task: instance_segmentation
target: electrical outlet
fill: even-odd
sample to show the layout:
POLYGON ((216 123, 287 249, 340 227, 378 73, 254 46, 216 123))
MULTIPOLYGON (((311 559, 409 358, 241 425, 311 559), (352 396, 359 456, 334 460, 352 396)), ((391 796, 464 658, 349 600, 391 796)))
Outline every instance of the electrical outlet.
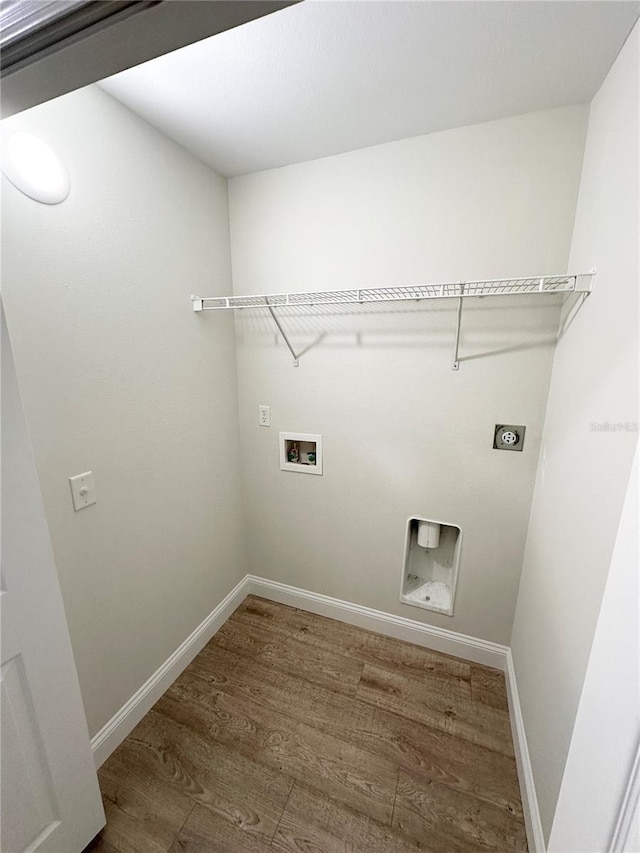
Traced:
POLYGON ((495 424, 493 448, 502 450, 521 451, 523 447, 524 438, 526 427, 521 425, 513 425, 495 424))
POLYGON ((74 508, 76 512, 89 506, 96 503, 96 495, 93 472, 89 471, 79 475, 69 478, 71 489, 74 508))
POLYGON ((266 405, 261 405, 258 407, 259 411, 258 424, 265 427, 270 427, 270 407, 266 405))

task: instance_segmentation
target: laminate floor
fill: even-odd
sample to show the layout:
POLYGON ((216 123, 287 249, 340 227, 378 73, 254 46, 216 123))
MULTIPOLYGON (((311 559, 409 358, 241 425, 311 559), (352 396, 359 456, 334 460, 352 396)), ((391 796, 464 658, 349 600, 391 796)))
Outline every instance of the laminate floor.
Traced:
POLYGON ((419 850, 437 853, 523 852, 527 850, 503 673, 250 595, 98 772, 108 824, 87 849, 93 853, 276 853, 408 853, 419 850))

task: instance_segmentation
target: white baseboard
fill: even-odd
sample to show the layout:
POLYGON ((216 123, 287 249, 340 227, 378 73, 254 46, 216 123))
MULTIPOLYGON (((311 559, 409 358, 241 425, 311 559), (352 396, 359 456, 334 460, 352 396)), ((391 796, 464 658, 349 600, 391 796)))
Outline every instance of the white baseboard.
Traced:
POLYGON ((91 740, 91 745, 97 769, 122 742, 180 674, 238 607, 247 594, 247 579, 245 576, 192 633, 91 740))
POLYGON ((441 652, 505 671, 508 647, 447 630, 434 627, 408 618, 397 616, 345 601, 247 574, 246 580, 248 584, 247 594, 251 593, 277 602, 295 607, 441 652))
POLYGON ((546 848, 539 810, 533 774, 519 698, 512 655, 510 648, 507 655, 505 673, 511 726, 513 735, 516 761, 526 828, 529 853, 545 853, 546 848))
POLYGON ((115 715, 91 741, 96 767, 100 766, 124 739, 237 608, 249 593, 438 651, 501 670, 505 672, 512 730, 530 853, 544 853, 545 847, 511 653, 508 647, 338 599, 247 574, 214 610, 115 715))

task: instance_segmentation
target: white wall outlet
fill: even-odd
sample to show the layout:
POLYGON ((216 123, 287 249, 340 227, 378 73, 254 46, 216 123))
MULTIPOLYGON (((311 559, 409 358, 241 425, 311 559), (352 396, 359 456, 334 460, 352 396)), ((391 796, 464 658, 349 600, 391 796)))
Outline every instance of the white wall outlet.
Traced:
POLYGON ((69 479, 70 483, 74 507, 76 512, 89 506, 96 503, 96 495, 93 472, 89 471, 82 474, 74 476, 69 479))
POLYGON ((259 410, 258 425, 266 427, 270 427, 270 407, 266 405, 259 405, 259 410))

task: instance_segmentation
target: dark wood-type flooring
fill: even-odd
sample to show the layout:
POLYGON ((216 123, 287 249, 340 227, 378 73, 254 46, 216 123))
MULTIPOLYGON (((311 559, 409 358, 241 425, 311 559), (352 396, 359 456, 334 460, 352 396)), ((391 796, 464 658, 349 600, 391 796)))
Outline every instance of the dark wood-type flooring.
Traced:
POLYGON ((503 673, 250 595, 98 772, 108 824, 87 850, 93 853, 167 853, 266 853, 273 850, 294 853, 406 853, 417 850, 446 853, 527 851, 503 673))

